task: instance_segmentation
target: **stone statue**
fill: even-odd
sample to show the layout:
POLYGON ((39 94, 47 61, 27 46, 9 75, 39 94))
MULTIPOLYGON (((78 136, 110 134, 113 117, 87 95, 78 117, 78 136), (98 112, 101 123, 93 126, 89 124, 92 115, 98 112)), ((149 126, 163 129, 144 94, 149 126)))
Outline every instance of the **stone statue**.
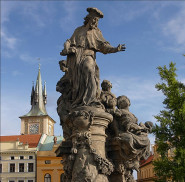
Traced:
POLYGON ((98 28, 98 22, 100 18, 103 18, 103 13, 96 8, 86 8, 89 13, 84 19, 84 25, 77 28, 74 32, 71 38, 66 41, 64 45, 64 48, 60 54, 64 56, 67 55, 67 62, 68 72, 72 90, 72 99, 71 101, 72 107, 82 106, 99 105, 100 90, 99 85, 99 69, 96 63, 96 52, 100 52, 105 54, 110 53, 114 53, 125 50, 124 44, 117 47, 112 47, 104 38, 101 32, 98 28))
POLYGON ((63 77, 59 80, 56 86, 56 90, 61 93, 57 103, 57 110, 63 130, 64 140, 56 151, 57 156, 62 156, 65 172, 62 176, 62 181, 67 182, 125 182, 134 182, 132 173, 134 169, 138 171, 139 158, 147 156, 149 147, 149 141, 147 135, 152 126, 150 122, 142 123, 138 125, 136 117, 129 111, 130 101, 126 96, 121 96, 117 98, 111 91, 112 85, 109 80, 104 80, 101 85, 103 90, 100 90, 100 83, 99 69, 96 63, 96 52, 100 52, 104 54, 125 51, 125 45, 121 44, 116 47, 112 47, 103 37, 102 33, 98 28, 98 20, 103 17, 103 13, 96 8, 87 8, 88 14, 84 19, 84 25, 75 30, 71 38, 64 43, 64 48, 60 54, 68 59, 59 61, 60 68, 64 73, 63 77))

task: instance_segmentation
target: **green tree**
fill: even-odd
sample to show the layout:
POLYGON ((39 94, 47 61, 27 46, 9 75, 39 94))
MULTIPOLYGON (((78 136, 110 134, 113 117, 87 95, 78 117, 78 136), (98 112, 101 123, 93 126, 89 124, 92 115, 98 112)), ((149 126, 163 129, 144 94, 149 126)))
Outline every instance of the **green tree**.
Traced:
POLYGON ((153 132, 155 134, 156 138, 157 151, 160 156, 154 163, 154 168, 157 178, 158 176, 158 181, 164 182, 168 179, 178 182, 185 182, 185 85, 179 81, 177 79, 175 63, 171 62, 169 65, 169 70, 166 66, 162 67, 158 67, 160 78, 161 76, 162 83, 155 84, 158 91, 162 91, 165 97, 163 102, 164 106, 164 110, 160 111, 160 113, 155 117, 159 123, 154 127, 153 132), (169 156, 169 150, 174 154, 171 156, 169 156))

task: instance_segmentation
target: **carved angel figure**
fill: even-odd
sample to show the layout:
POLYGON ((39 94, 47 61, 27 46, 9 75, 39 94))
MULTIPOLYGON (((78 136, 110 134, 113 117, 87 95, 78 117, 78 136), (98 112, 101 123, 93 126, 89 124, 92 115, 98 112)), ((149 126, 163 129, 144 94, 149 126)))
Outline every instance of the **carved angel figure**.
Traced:
POLYGON ((111 92, 112 84, 109 82, 111 81, 105 80, 104 79, 101 85, 102 89, 100 97, 100 99, 102 103, 105 107, 106 111, 110 113, 111 114, 113 114, 116 108, 117 102, 116 96, 112 93, 111 92))
POLYGON ((134 168, 135 170, 139 170, 139 161, 141 157, 145 157, 144 158, 148 157, 150 150, 150 142, 148 138, 147 133, 151 130, 152 124, 151 122, 147 122, 143 124, 138 125, 137 120, 137 118, 129 111, 130 101, 126 96, 119 96, 117 99, 117 105, 118 109, 115 111, 114 118, 114 127, 116 131, 116 139, 120 148, 120 154, 125 162, 124 164, 126 168, 131 170, 131 172, 134 168))

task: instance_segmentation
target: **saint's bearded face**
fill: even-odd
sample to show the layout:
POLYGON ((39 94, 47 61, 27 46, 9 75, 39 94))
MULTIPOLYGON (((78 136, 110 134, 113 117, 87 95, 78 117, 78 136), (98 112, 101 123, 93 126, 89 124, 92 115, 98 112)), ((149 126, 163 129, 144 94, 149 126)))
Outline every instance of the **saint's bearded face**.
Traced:
POLYGON ((92 17, 89 21, 89 25, 90 29, 94 29, 97 28, 99 19, 98 17, 92 17))
POLYGON ((90 29, 95 29, 98 25, 99 18, 97 17, 91 16, 87 16, 83 19, 85 19, 84 24, 86 27, 88 24, 90 29))

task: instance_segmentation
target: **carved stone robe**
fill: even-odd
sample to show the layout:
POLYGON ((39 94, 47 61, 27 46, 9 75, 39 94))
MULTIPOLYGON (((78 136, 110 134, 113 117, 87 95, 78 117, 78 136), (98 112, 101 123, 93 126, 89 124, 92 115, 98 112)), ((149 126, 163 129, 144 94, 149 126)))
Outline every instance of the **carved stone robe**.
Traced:
POLYGON ((100 92, 99 83, 99 69, 96 63, 96 52, 101 52, 105 54, 107 53, 111 53, 116 52, 116 48, 112 47, 103 37, 102 33, 101 32, 98 28, 90 29, 84 26, 81 26, 76 29, 70 39, 71 45, 69 46, 77 48, 76 49, 76 53, 74 54, 69 54, 67 57, 67 64, 69 76, 71 82, 72 88, 72 105, 73 107, 78 106, 88 106, 92 104, 100 102, 99 101, 100 92), (85 65, 86 57, 90 56, 94 59, 93 64, 89 65, 85 65))

